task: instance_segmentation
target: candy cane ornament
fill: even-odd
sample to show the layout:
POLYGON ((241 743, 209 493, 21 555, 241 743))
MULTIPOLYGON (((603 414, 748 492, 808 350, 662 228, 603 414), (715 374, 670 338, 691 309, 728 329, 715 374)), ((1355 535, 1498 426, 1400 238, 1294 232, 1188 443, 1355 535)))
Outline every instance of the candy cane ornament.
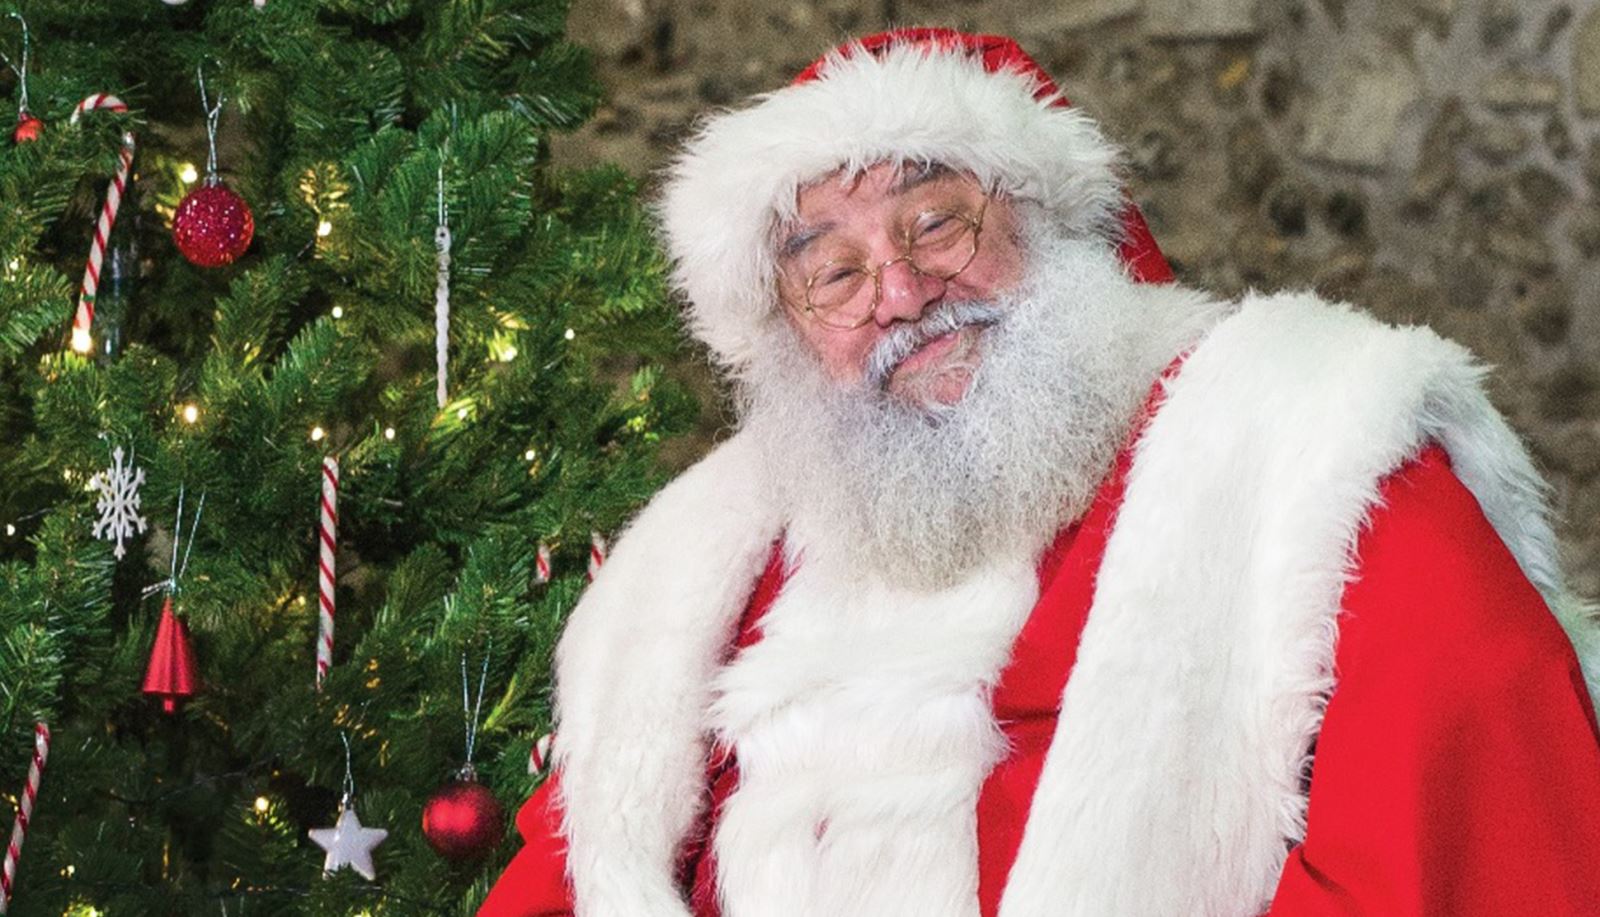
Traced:
POLYGON ((20 798, 12 832, 0 873, 0 914, 7 913, 13 891, 18 859, 28 828, 48 754, 50 741, 50 731, 46 723, 37 722, 35 726, 35 746, 25 786, 20 798))
POLYGON ((542 539, 537 545, 535 561, 535 583, 540 585, 549 583, 552 577, 551 554, 549 546, 542 539))
POLYGON ((591 543, 587 571, 587 580, 592 583, 605 560, 608 548, 605 538, 597 531, 592 531, 591 536, 591 543))
POLYGON ((550 755, 554 738, 553 734, 547 733, 536 740, 529 752, 528 771, 529 776, 536 776, 544 771, 550 762, 550 755))
POLYGON ((316 686, 319 691, 331 665, 333 644, 335 604, 335 559, 337 540, 337 498, 339 475, 338 461, 330 456, 323 459, 319 525, 319 626, 316 656, 316 686))
MULTIPOLYGON (((93 348, 91 330, 100 271, 108 241, 121 204, 136 148, 136 139, 132 132, 124 132, 116 171, 109 186, 98 219, 81 287, 79 303, 73 320, 71 346, 75 351, 86 354, 93 348)), ((76 124, 84 112, 101 110, 125 114, 129 107, 118 98, 105 93, 95 93, 80 101, 70 117, 70 123, 76 124)))

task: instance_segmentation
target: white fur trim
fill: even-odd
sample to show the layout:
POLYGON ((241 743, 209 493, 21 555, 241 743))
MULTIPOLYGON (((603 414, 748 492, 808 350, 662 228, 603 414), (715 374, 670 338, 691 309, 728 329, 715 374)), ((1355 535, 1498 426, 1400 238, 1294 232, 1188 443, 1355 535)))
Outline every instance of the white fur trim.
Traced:
POLYGON ((1123 200, 1113 167, 1119 155, 1090 118, 1074 109, 1052 106, 1053 98, 1035 99, 1033 77, 1014 71, 986 72, 979 56, 903 43, 877 56, 864 52, 832 57, 819 79, 760 96, 752 107, 719 115, 705 122, 669 171, 659 210, 678 285, 690 303, 690 326, 723 364, 737 372, 752 361, 761 324, 774 318, 772 233, 777 221, 792 215, 797 189, 840 169, 855 171, 880 161, 929 161, 967 170, 1002 192, 1039 203, 1064 226, 1077 231, 1113 231, 1123 200))
POLYGON ((1305 831, 1301 775, 1329 693, 1340 602, 1357 538, 1385 477, 1436 439, 1530 578, 1555 602, 1563 599, 1539 483, 1525 452, 1480 389, 1481 370, 1464 350, 1424 329, 1390 329, 1363 315, 1304 294, 1249 299, 1192 353, 1138 446, 1124 500, 1100 569, 1096 595, 1002 908, 1001 917, 1044 915, 1255 915, 1268 907, 1289 848, 1305 831))
POLYGON ((958 917, 977 914, 977 801, 986 775, 1005 753, 1005 740, 994 720, 988 697, 1037 598, 1037 577, 1030 551, 988 565, 951 587, 931 593, 867 582, 807 556, 762 621, 763 637, 718 675, 713 722, 740 762, 740 786, 724 805, 714 840, 718 882, 731 916, 860 915, 879 917, 958 917))
POLYGON ((735 436, 662 491, 617 542, 614 551, 574 611, 557 650, 556 664, 559 738, 555 745, 568 847, 567 863, 582 917, 687 917, 673 879, 678 848, 705 802, 706 719, 711 673, 723 662, 737 622, 780 530, 753 443, 735 436))

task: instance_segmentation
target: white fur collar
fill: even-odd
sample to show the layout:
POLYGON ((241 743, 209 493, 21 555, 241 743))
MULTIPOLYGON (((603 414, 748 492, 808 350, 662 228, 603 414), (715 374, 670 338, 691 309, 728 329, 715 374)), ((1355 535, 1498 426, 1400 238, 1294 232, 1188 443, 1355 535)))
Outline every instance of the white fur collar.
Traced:
POLYGON ((674 883, 677 850, 703 805, 710 676, 724 660, 740 614, 780 532, 752 442, 736 436, 665 488, 629 527, 572 615, 557 650, 556 665, 559 741, 555 742, 554 764, 561 770, 569 871, 583 917, 664 917, 689 914, 674 883))
POLYGON ((1001 912, 1002 917, 1045 915, 1259 914, 1269 905, 1289 847, 1304 835, 1302 773, 1330 689, 1339 605, 1356 541, 1382 480, 1436 439, 1532 581, 1591 647, 1594 627, 1579 625, 1557 576, 1555 543, 1539 496, 1543 488, 1524 450, 1481 391, 1482 370, 1463 349, 1421 328, 1394 330, 1350 309, 1301 294, 1249 299, 1190 355, 1138 446, 1119 515, 1100 568, 1096 595, 1001 912))
MULTIPOLYGON (((1594 690, 1599 643, 1580 606, 1561 587, 1539 482, 1525 452, 1480 390, 1481 371, 1463 350, 1422 329, 1392 330, 1350 310, 1300 295, 1249 299, 1192 353, 1138 447, 1054 740, 1002 907, 1003 917, 1055 914, 1257 913, 1269 900, 1289 844, 1304 831, 1301 767, 1330 686, 1337 610, 1351 550, 1382 479, 1431 440, 1439 441, 1523 567, 1573 634, 1594 690)), ((676 850, 704 802, 704 767, 715 673, 721 668, 738 615, 781 527, 752 444, 736 437, 661 493, 636 521, 573 616, 558 652, 559 765, 562 769, 570 868, 582 917, 681 917, 688 912, 673 882, 676 850)), ((763 729, 760 713, 802 693, 804 672, 773 664, 778 683, 745 685, 737 667, 721 682, 720 726, 763 729)), ((940 843, 926 882, 949 870, 965 888, 972 851, 951 839, 940 843)), ((997 608, 1012 609, 1033 585, 1031 568, 996 580, 997 608)), ((729 917, 792 912, 798 896, 730 910, 729 917)), ((992 654, 983 649, 957 662, 979 683, 992 654)), ((986 727, 959 703, 951 727, 976 736, 986 727)), ((783 753, 752 748, 751 773, 780 766, 783 753)), ((769 746, 820 735, 814 728, 762 734, 769 746)), ((758 867, 752 860, 723 881, 731 893, 758 867)), ((825 596, 825 581, 798 595, 825 596)), ((989 760, 988 749, 955 768, 989 760)))
POLYGON ((864 582, 812 559, 799 566, 762 622, 762 639, 717 675, 712 721, 739 761, 740 785, 724 805, 714 840, 719 888, 738 916, 795 914, 909 916, 977 914, 976 805, 984 777, 1005 752, 1005 742, 991 713, 988 695, 1036 598, 1037 587, 1031 551, 977 570, 958 585, 930 594, 864 582))

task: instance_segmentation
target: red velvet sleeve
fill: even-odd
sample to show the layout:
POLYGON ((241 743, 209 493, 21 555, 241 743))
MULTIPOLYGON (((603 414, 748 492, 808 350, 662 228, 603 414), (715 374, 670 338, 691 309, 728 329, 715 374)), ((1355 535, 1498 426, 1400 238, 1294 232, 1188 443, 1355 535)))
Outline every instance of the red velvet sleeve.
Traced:
POLYGON ((1564 633, 1436 447, 1384 482, 1383 503, 1358 541, 1358 577, 1346 590, 1336 661, 1337 681, 1315 749, 1305 841, 1291 851, 1271 910, 1271 915, 1538 915, 1600 914, 1600 736, 1575 656, 1564 633))
POLYGON ((516 822, 525 843, 498 879, 478 912, 477 917, 572 917, 574 906, 566 874, 565 842, 560 835, 560 814, 556 807, 558 775, 553 773, 519 809, 516 822))

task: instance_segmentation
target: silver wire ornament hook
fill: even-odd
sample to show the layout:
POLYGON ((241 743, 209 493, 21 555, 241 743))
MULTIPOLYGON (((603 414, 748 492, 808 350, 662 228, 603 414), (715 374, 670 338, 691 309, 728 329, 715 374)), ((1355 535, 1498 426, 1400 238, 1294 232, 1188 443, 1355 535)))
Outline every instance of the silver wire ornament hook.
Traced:
POLYGON ((203 491, 197 505, 195 515, 190 527, 189 539, 184 551, 183 563, 176 573, 179 578, 186 572, 196 535, 198 526, 203 510, 207 494, 203 491))
POLYGON ((472 762, 479 727, 481 708, 492 649, 492 639, 486 650, 481 669, 476 699, 469 703, 469 687, 467 667, 467 655, 464 651, 461 656, 461 670, 463 711, 466 728, 465 764, 461 772, 464 779, 475 779, 475 769, 472 762))
POLYGON ((216 134, 221 111, 226 100, 225 94, 218 90, 215 105, 211 103, 208 93, 204 71, 207 62, 213 63, 220 71, 221 63, 213 58, 205 57, 196 66, 197 81, 203 109, 205 114, 208 145, 208 154, 205 179, 207 185, 218 184, 216 134))
POLYGON ((170 594, 175 594, 177 590, 178 570, 178 554, 181 537, 183 517, 183 508, 185 493, 185 486, 180 481, 180 489, 178 497, 175 525, 173 533, 172 558, 169 568, 168 590, 170 594))
POLYGON ((27 72, 31 48, 31 33, 28 23, 19 11, 8 11, 8 17, 14 18, 20 23, 22 31, 22 49, 20 66, 13 64, 9 57, 0 52, 0 58, 17 75, 19 83, 19 119, 28 113, 28 93, 27 72))
POLYGON ((355 793, 355 787, 352 768, 352 752, 347 731, 340 730, 340 736, 344 747, 345 757, 345 770, 342 785, 342 792, 340 804, 341 812, 347 809, 355 793))
POLYGON ((183 507, 185 495, 185 486, 180 482, 175 525, 173 532, 172 559, 168 578, 145 589, 143 594, 147 595, 165 588, 171 596, 179 592, 179 581, 186 571, 198 526, 203 510, 206 494, 202 493, 190 526, 189 541, 183 552, 182 565, 179 564, 179 546, 182 540, 183 507))

